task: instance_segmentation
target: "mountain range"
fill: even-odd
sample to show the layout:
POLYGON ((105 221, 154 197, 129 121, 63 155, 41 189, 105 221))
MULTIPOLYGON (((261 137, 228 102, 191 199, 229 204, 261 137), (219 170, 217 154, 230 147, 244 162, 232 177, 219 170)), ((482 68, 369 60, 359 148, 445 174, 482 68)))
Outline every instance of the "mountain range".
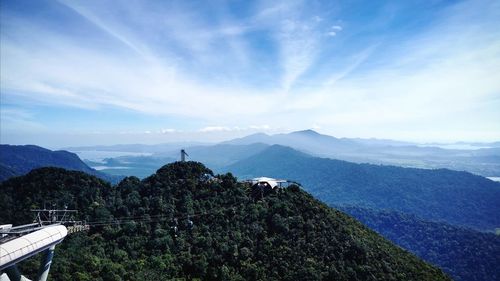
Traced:
POLYGON ((496 143, 492 143, 490 148, 483 148, 470 150, 445 149, 434 146, 424 146, 411 143, 390 140, 337 138, 319 133, 312 130, 306 130, 283 134, 268 135, 264 134, 256 134, 223 143, 242 145, 254 143, 264 143, 270 145, 276 144, 290 147, 315 156, 325 157, 359 163, 384 164, 420 168, 445 168, 457 170, 464 170, 484 176, 491 176, 500 175, 500 148, 495 147, 496 143))
POLYGON ((276 144, 290 147, 314 156, 323 157, 359 163, 379 164, 428 169, 444 168, 467 171, 476 174, 489 177, 500 177, 500 148, 494 143, 485 143, 469 144, 468 147, 479 149, 440 149, 439 144, 421 145, 413 143, 390 140, 349 138, 338 138, 318 133, 312 130, 306 130, 283 134, 268 135, 263 133, 259 133, 217 144, 203 144, 179 143, 152 145, 126 145, 98 146, 69 148, 70 151, 79 153, 86 162, 92 166, 104 168, 105 172, 115 174, 135 175, 143 178, 157 169, 163 164, 178 159, 180 149, 184 149, 189 153, 191 160, 201 161, 216 171, 223 167, 236 162, 260 151, 263 147, 276 144), (149 155, 115 157, 111 156, 101 159, 103 163, 96 163, 86 160, 84 153, 94 151, 115 153, 119 151, 134 153, 145 153, 149 155), (154 167, 151 163, 157 163, 154 167))
MULTIPOLYGON (((218 173, 230 172, 242 179, 264 176, 294 180, 302 184, 303 188, 325 203, 340 209, 355 217, 383 236, 427 261, 439 266, 456 280, 491 280, 490 276, 498 276, 496 268, 499 245, 498 237, 491 233, 499 226, 500 184, 470 173, 440 169, 417 169, 384 165, 362 164, 320 157, 313 153, 284 146, 259 142, 246 144, 236 142, 213 145, 197 145, 187 148, 189 159, 202 161, 218 173), (484 254, 475 255, 476 250, 484 254)), ((148 152, 148 146, 140 146, 144 155, 111 157, 96 162, 84 161, 92 166, 104 166, 112 169, 97 171, 90 168, 72 153, 55 152, 34 146, 14 151, 22 156, 13 156, 2 151, 18 149, 16 146, 3 146, 0 156, 9 155, 9 159, 26 159, 27 167, 59 166, 88 173, 88 169, 99 174, 110 171, 118 175, 134 173, 145 179, 163 164, 175 161, 179 153, 174 144, 169 152, 148 152), (73 161, 45 161, 56 156, 73 161), (51 152, 51 157, 44 155, 51 152), (72 163, 66 167, 64 163, 72 163)), ((298 147, 312 137, 318 146, 331 141, 330 137, 310 131, 303 131, 292 134, 282 134, 281 139, 291 138, 290 143, 298 147)), ((20 174, 13 171, 12 164, 6 165, 0 157, 0 172, 11 176, 20 174)), ((376 144, 369 145, 382 148, 392 141, 375 140, 376 144)), ((484 150, 475 150, 476 155, 486 155, 495 149, 484 150)), ((407 143, 392 143, 391 149, 405 147, 407 143)), ((426 148, 429 153, 443 150, 439 148, 426 148)), ((354 140, 343 140, 345 144, 354 140)), ((266 134, 264 138, 274 138, 266 134)), ((108 147, 95 147, 100 150, 108 147)))

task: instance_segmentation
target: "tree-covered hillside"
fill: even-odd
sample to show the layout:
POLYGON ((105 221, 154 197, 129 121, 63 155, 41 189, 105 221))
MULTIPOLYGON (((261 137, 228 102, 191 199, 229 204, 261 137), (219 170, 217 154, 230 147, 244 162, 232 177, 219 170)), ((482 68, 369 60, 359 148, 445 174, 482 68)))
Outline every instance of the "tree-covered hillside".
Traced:
MULTIPOLYGON (((0 204, 4 210, 14 210, 0 213, 0 223, 29 223, 28 208, 43 207, 44 201, 79 209, 80 218, 87 220, 92 227, 89 232, 70 235, 57 248, 51 272, 51 280, 161 280, 174 278, 212 280, 451 280, 439 270, 389 242, 350 217, 319 202, 295 185, 277 192, 270 191, 262 198, 253 196, 250 187, 237 181, 229 174, 212 177, 210 170, 195 162, 176 162, 163 167, 153 175, 141 181, 133 177, 124 179, 118 186, 112 186, 100 180, 82 173, 53 168, 37 169, 22 177, 17 177, 0 184, 0 204)), ((33 272, 38 259, 30 259, 23 266, 24 272, 33 272)))
POLYGON ((275 145, 254 156, 248 158, 226 168, 242 178, 249 178, 257 176, 266 176, 296 180, 304 185, 305 189, 310 192, 317 198, 331 205, 339 205, 346 204, 378 209, 388 209, 416 215, 427 220, 444 221, 452 224, 472 227, 484 231, 491 231, 500 226, 500 184, 479 176, 464 172, 453 171, 444 169, 432 170, 365 164, 357 164, 344 161, 313 157, 287 147, 275 145))
POLYGON ((105 174, 91 168, 87 165, 75 154, 64 150, 54 151, 33 145, 12 145, 0 144, 0 182, 14 176, 18 176, 23 175, 34 169, 44 167, 57 167, 70 170, 81 171, 98 177, 111 182, 117 183, 122 177, 105 174))
POLYGON ((487 281, 500 279, 500 236, 490 233, 484 233, 464 228, 457 227, 442 223, 424 221, 414 216, 390 211, 379 211, 351 206, 345 206, 340 209, 351 215, 396 244, 406 249, 427 261, 438 266, 448 273, 457 281, 487 281))

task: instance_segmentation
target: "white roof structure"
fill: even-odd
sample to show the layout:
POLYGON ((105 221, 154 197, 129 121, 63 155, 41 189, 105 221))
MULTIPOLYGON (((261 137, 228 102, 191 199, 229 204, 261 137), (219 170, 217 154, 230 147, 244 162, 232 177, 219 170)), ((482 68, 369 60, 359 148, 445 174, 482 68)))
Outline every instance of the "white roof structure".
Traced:
POLYGON ((7 242, 0 244, 0 270, 27 258, 61 242, 67 236, 67 230, 65 226, 61 225, 57 225, 55 226, 49 226, 34 232, 22 236, 7 242))
POLYGON ((251 180, 252 185, 260 184, 262 183, 267 184, 273 188, 280 186, 281 183, 285 183, 288 181, 275 179, 274 178, 264 177, 258 177, 260 178, 255 178, 251 180))

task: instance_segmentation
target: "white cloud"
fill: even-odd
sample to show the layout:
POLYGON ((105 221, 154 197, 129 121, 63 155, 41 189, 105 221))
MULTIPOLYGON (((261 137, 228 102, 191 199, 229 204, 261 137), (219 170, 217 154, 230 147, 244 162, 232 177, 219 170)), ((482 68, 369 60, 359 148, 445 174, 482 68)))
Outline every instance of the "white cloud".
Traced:
POLYGON ((73 1, 59 0, 59 2, 72 9, 77 13, 92 23, 130 48, 143 57, 149 59, 154 60, 154 58, 151 58, 150 52, 147 47, 142 44, 138 43, 138 40, 131 40, 129 35, 127 36, 118 31, 118 27, 111 25, 100 18, 84 6, 80 5, 76 2, 73 1))
POLYGON ((200 132, 216 132, 231 131, 231 128, 223 126, 208 126, 201 129, 200 128, 200 132))
POLYGON ((177 130, 169 128, 165 129, 161 129, 159 132, 159 133, 164 134, 174 133, 178 131, 177 130))
POLYGON ((323 18, 318 15, 311 16, 306 1, 296 0, 298 1, 261 1, 260 12, 253 18, 256 25, 270 31, 274 36, 273 40, 278 48, 279 56, 276 60, 276 63, 281 66, 281 90, 285 93, 292 91, 297 80, 308 71, 315 61, 321 48, 319 44, 322 35, 318 28, 323 23, 323 18))
POLYGON ((374 44, 369 46, 353 56, 352 57, 352 62, 344 69, 339 72, 331 74, 328 79, 325 80, 323 86, 324 84, 325 89, 329 89, 331 87, 340 80, 346 77, 354 71, 364 62, 368 59, 377 48, 379 44, 374 44))
POLYGON ((309 89, 307 97, 302 100, 295 100, 294 110, 298 110, 308 119, 321 123, 326 132, 336 135, 352 136, 405 138, 415 140, 428 140, 437 139, 448 141, 452 138, 493 140, 500 138, 500 113, 497 109, 500 104, 500 32, 490 21, 493 15, 500 15, 499 7, 489 7, 489 14, 482 14, 484 21, 481 25, 473 24, 464 25, 459 23, 470 22, 468 11, 478 11, 468 5, 476 5, 468 2, 454 8, 450 15, 443 15, 443 20, 425 32, 413 36, 395 45, 389 45, 385 42, 376 42, 351 58, 351 63, 325 80, 323 86, 315 89, 309 89))
POLYGON ((313 17, 313 19, 315 22, 319 22, 318 23, 323 21, 324 19, 321 17, 316 15, 316 16, 313 17))
POLYGON ((220 132, 236 132, 257 131, 266 131, 273 130, 273 129, 270 125, 264 124, 263 125, 259 125, 239 126, 208 126, 200 129, 199 132, 207 133, 220 132))
POLYGON ((270 126, 266 124, 264 125, 251 125, 250 124, 249 129, 260 130, 267 130, 271 129, 271 126, 270 126))
POLYGON ((280 23, 281 29, 279 32, 277 39, 280 43, 283 66, 282 86, 285 91, 289 91, 292 87, 298 78, 306 72, 313 63, 317 55, 319 39, 315 30, 311 27, 312 22, 306 22, 298 20, 293 20, 285 19, 280 23))
POLYGON ((343 28, 342 27, 338 25, 333 25, 335 26, 331 26, 330 29, 326 34, 328 36, 333 37, 337 35, 338 33, 339 32, 343 30, 343 28))
POLYGON ((203 117, 209 119, 216 118, 220 116, 248 114, 268 110, 273 98, 265 93, 259 94, 239 89, 223 88, 197 83, 193 78, 180 74, 174 66, 162 65, 136 57, 125 58, 101 53, 97 50, 81 48, 71 41, 35 30, 33 31, 41 35, 24 45, 2 42, 2 61, 1 84, 2 92, 43 103, 75 106, 82 108, 94 109, 104 105, 111 105, 151 114, 173 114, 203 117), (259 104, 262 106, 251 108, 251 104, 259 104))

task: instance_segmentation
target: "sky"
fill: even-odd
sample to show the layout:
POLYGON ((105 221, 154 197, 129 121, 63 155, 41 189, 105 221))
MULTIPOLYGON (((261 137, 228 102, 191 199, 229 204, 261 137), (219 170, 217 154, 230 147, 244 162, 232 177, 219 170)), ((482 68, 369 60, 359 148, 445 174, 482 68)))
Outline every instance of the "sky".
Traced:
POLYGON ((500 141, 500 2, 485 0, 463 1, 293 1, 124 1, 48 1, 2 0, 0 4, 0 143, 34 144, 50 147, 127 143, 159 143, 183 141, 216 142, 257 132, 278 133, 309 129, 338 137, 383 138, 421 142, 500 141))

